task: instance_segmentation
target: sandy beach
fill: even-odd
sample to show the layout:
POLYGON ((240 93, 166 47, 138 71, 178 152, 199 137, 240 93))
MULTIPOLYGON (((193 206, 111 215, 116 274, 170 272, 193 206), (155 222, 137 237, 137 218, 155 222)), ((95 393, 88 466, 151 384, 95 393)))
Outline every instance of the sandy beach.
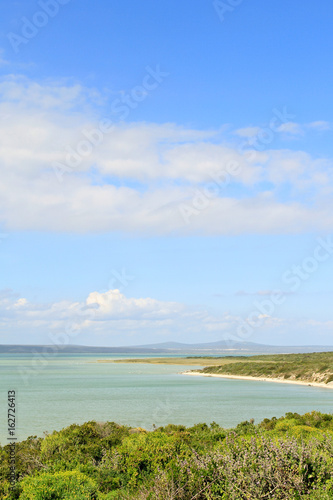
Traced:
POLYGON ((241 376, 222 374, 209 374, 190 371, 185 371, 180 374, 187 375, 195 376, 214 377, 228 379, 245 380, 252 381, 273 382, 277 383, 299 385, 316 387, 328 389, 333 389, 333 381, 327 384, 323 383, 302 381, 290 380, 276 378, 262 377, 241 376))

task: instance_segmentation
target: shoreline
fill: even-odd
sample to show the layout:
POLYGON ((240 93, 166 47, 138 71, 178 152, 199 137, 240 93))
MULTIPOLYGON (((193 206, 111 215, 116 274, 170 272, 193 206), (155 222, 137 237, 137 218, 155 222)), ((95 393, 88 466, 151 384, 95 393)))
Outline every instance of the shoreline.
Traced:
POLYGON ((316 382, 304 381, 292 380, 275 378, 263 377, 257 377, 236 375, 220 374, 213 374, 203 373, 191 371, 180 372, 183 375, 200 376, 230 379, 239 380, 255 381, 270 382, 278 383, 299 385, 315 387, 329 389, 333 389, 333 382, 328 383, 328 384, 316 382))

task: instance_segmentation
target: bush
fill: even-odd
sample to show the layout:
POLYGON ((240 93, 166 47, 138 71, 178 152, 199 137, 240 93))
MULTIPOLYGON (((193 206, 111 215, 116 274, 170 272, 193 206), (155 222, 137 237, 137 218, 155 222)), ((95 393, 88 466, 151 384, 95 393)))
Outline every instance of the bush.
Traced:
POLYGON ((262 437, 247 439, 229 437, 220 449, 202 456, 195 453, 191 459, 180 461, 178 473, 169 476, 165 471, 155 477, 154 484, 148 489, 143 489, 132 498, 143 500, 190 500, 194 499, 199 500, 233 500, 264 499, 287 500, 305 498, 318 499, 318 491, 324 492, 323 498, 331 498, 332 491, 331 487, 333 476, 333 445, 331 439, 327 438, 325 442, 320 443, 314 440, 306 445, 300 443, 295 439, 277 439, 262 437))
POLYGON ((131 429, 112 423, 101 424, 94 422, 89 422, 80 426, 74 425, 42 438, 31 437, 17 445, 17 473, 19 480, 14 494, 9 492, 9 447, 0 447, 0 498, 9 500, 98 500, 248 500, 302 500, 333 500, 333 416, 314 411, 303 415, 288 412, 285 417, 266 419, 256 426, 253 420, 241 422, 235 429, 225 430, 214 422, 210 426, 203 423, 189 427, 170 425, 148 432, 131 433, 131 429))
POLYGON ((53 474, 45 473, 38 476, 28 476, 21 481, 22 493, 19 500, 92 500, 97 498, 97 486, 94 481, 78 471, 67 471, 53 474))

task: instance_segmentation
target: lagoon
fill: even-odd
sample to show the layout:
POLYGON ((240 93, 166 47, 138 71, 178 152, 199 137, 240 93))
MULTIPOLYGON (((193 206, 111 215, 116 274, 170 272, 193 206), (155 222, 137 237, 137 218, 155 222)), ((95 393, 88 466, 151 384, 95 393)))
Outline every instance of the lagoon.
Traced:
MULTIPOLYGON (((80 424, 88 420, 105 421, 114 421, 120 424, 149 429, 170 423, 188 425, 203 422, 210 423, 214 421, 227 429, 253 417, 257 423, 264 418, 279 417, 290 411, 302 414, 314 410, 329 413, 333 412, 333 391, 322 388, 282 384, 267 382, 184 376, 179 372, 188 370, 188 366, 176 365, 129 364, 97 363, 101 359, 139 358, 138 354, 105 355, 101 354, 85 355, 58 355, 41 364, 33 354, 0 354, 0 385, 1 403, 0 442, 3 446, 7 441, 7 390, 17 390, 17 436, 20 441, 32 435, 43 436, 43 431, 52 432, 74 423, 80 424), (30 375, 21 376, 28 370, 30 375)), ((152 357, 148 353, 141 357, 152 357)), ((166 357, 164 352, 160 357, 166 357)))

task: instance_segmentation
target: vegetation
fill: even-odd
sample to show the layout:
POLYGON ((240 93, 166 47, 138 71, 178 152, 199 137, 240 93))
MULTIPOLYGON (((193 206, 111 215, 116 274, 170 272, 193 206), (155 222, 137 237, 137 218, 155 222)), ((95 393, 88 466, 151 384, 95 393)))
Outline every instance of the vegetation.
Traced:
POLYGON ((212 366, 217 365, 232 363, 236 360, 247 360, 250 358, 239 356, 235 357, 231 356, 219 357, 199 356, 195 357, 195 356, 180 358, 182 357, 165 357, 137 358, 129 359, 107 360, 98 360, 99 363, 133 363, 156 364, 183 365, 207 366, 210 365, 212 366))
POLYGON ((323 383, 327 384, 333 381, 333 352, 320 352, 318 353, 294 354, 278 354, 246 356, 189 356, 185 358, 170 357, 166 358, 146 358, 114 360, 99 360, 99 362, 106 363, 110 362, 123 363, 141 363, 198 366, 204 366, 205 368, 201 370, 195 370, 199 373, 210 374, 246 376, 268 378, 276 378, 297 381, 323 383))
POLYGON ((88 422, 82 425, 74 425, 41 438, 31 437, 17 445, 17 465, 18 481, 15 491, 10 493, 9 474, 9 445, 0 448, 0 499, 42 500, 74 499, 85 500, 214 500, 303 499, 322 500, 333 499, 333 415, 312 412, 304 415, 289 413, 280 418, 267 419, 256 425, 252 420, 240 423, 235 429, 227 430, 214 423, 209 425, 199 424, 189 428, 184 426, 170 425, 148 432, 143 429, 132 429, 112 423, 88 422))
POLYGON ((275 378, 298 381, 322 383, 328 384, 333 381, 333 352, 325 352, 321 353, 295 354, 264 355, 254 356, 240 360, 236 358, 230 363, 221 364, 218 366, 208 366, 199 372, 206 374, 213 374, 247 376, 269 378, 275 378))

